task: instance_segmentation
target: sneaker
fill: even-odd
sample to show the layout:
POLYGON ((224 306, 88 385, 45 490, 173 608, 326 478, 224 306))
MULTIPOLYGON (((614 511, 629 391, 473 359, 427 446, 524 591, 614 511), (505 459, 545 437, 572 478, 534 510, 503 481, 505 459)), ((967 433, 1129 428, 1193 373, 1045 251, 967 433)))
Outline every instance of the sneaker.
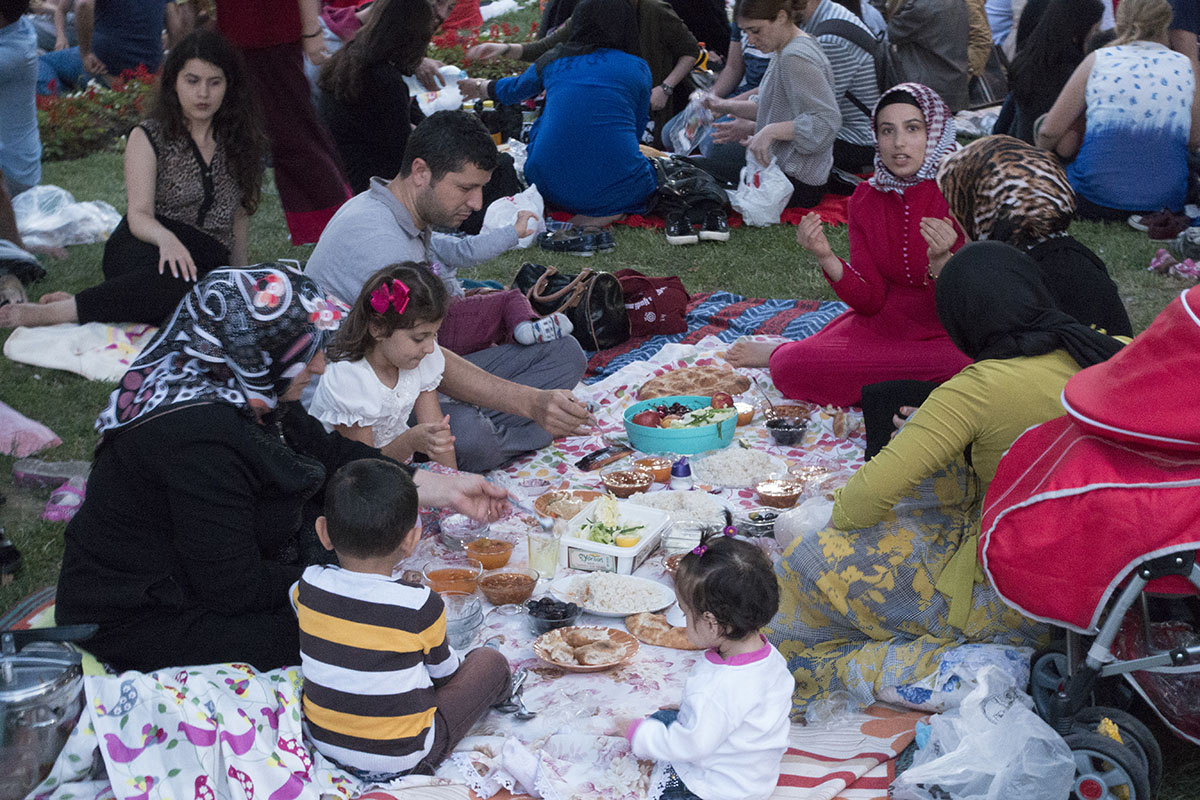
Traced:
POLYGON ((1183 230, 1168 246, 1173 255, 1180 259, 1190 258, 1194 261, 1200 260, 1200 226, 1192 226, 1183 230))
POLYGON ((586 235, 572 228, 563 228, 557 230, 544 232, 538 236, 539 246, 543 249, 554 252, 559 252, 582 256, 592 256, 595 251, 595 236, 586 235))
POLYGON ((609 252, 615 249, 615 240, 610 229, 595 227, 588 227, 583 229, 583 236, 593 236, 592 249, 597 252, 609 252))
POLYGON ((531 320, 520 323, 514 328, 513 335, 514 340, 523 345, 529 345, 554 341, 571 334, 573 330, 572 322, 563 314, 557 312, 537 320, 531 320))
POLYGON ((669 244, 677 245, 695 244, 700 240, 694 229, 688 220, 685 214, 673 214, 666 219, 665 226, 666 239, 669 244))
POLYGON ((728 241, 730 236, 726 212, 719 210, 707 212, 703 225, 698 235, 699 240, 710 241, 728 241))

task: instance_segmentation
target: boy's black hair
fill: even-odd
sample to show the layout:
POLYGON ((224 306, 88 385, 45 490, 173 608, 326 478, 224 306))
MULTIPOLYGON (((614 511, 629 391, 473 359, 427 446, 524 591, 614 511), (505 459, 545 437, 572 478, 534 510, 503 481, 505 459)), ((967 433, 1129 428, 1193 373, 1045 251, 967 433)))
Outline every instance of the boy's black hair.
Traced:
POLYGON ((346 464, 335 473, 326 490, 324 510, 329 538, 336 552, 356 558, 369 558, 387 555, 395 551, 416 523, 418 511, 417 489, 407 470, 397 464, 379 459, 361 459, 346 464))
POLYGON ((440 181, 446 174, 463 170, 468 164, 485 171, 494 171, 499 162, 499 154, 495 142, 484 125, 475 114, 469 112, 444 110, 435 113, 415 127, 409 135, 399 174, 402 179, 411 175, 413 159, 421 158, 432 172, 432 182, 440 181))
POLYGON ((731 639, 741 639, 763 627, 776 615, 779 603, 779 589, 771 562, 762 550, 754 544, 721 534, 706 537, 704 553, 690 552, 681 559, 675 580, 678 595, 695 614, 710 612, 716 619, 722 635, 731 639))

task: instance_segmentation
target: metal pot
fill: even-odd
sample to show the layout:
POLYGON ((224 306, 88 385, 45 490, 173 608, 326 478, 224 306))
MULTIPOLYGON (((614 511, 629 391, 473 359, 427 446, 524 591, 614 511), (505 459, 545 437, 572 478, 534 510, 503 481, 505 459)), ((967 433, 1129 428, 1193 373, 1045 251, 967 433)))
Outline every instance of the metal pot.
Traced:
POLYGON ((23 797, 47 775, 82 712, 84 700, 80 654, 63 643, 46 641, 29 644, 17 653, 13 634, 5 631, 0 637, 0 800, 17 800, 23 797))

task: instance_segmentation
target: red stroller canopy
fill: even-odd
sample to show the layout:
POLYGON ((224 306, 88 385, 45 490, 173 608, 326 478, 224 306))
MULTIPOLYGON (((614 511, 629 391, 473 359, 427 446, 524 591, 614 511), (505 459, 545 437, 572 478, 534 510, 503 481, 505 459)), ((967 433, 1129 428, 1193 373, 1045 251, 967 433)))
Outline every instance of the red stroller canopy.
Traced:
MULTIPOLYGON (((1095 634, 1106 602, 1135 566, 1147 558, 1200 548, 1200 453, 1171 452, 1126 444, 1091 434, 1070 417, 1061 417, 1025 431, 1003 458, 986 494, 978 555, 987 576, 1004 601, 1027 616, 1090 634, 1095 634)), ((1177 587, 1191 586, 1176 578, 1177 587)), ((1194 346, 1200 354, 1200 333, 1194 346)))

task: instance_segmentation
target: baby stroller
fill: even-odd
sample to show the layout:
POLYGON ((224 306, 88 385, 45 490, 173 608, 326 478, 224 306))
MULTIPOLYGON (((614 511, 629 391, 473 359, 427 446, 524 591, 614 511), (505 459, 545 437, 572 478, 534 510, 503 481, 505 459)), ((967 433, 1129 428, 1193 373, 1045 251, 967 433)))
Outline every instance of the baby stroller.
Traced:
POLYGON ((1121 710, 1088 705, 1100 678, 1122 676, 1173 732, 1200 745, 1200 564, 1200 426, 1186 417, 1193 407, 1195 364, 1200 355, 1200 292, 1194 288, 1172 303, 1144 334, 1107 362, 1081 372, 1068 383, 1062 399, 1069 415, 1032 428, 1019 437, 1002 461, 984 502, 979 557, 986 575, 1004 601, 1027 616, 1066 629, 1063 645, 1034 654, 1030 689, 1039 714, 1064 737, 1075 757, 1076 774, 1072 797, 1081 800, 1142 800, 1156 796, 1163 765, 1160 748, 1145 725, 1121 710))

